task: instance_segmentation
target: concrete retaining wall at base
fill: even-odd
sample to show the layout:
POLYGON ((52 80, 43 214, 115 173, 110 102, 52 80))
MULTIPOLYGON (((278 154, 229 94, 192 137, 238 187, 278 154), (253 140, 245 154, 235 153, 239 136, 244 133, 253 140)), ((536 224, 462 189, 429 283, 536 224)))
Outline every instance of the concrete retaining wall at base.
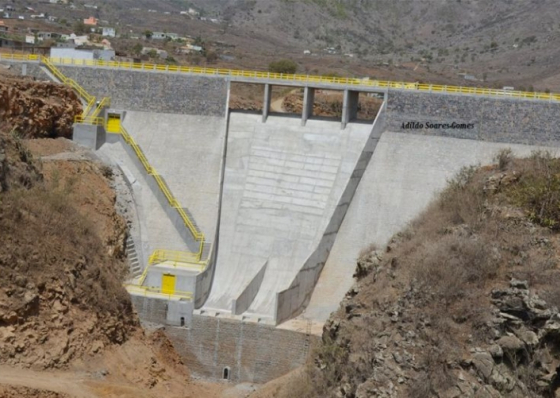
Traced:
POLYGON ((223 379, 223 368, 229 368, 230 381, 241 382, 263 383, 279 377, 304 364, 308 355, 310 344, 315 341, 317 337, 291 331, 278 329, 268 325, 253 323, 247 323, 234 320, 214 318, 206 316, 194 315, 191 328, 171 327, 166 327, 165 332, 191 372, 196 375, 216 379, 223 379))

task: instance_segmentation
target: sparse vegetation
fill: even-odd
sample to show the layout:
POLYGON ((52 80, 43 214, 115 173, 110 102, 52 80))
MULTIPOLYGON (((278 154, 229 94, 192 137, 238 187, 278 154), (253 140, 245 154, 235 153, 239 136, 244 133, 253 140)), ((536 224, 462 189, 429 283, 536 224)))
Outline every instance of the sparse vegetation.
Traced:
MULTIPOLYGON (((468 365, 464 358, 470 347, 488 347, 495 338, 493 305, 497 305, 496 292, 512 278, 520 286, 527 284, 535 289, 554 306, 560 301, 557 286, 560 281, 556 252, 560 247, 560 238, 557 234, 560 220, 560 160, 545 152, 536 152, 526 159, 515 159, 509 149, 497 153, 494 167, 466 167, 450 181, 448 187, 432 205, 403 232, 395 236, 379 261, 381 251, 372 248, 362 253, 360 262, 371 263, 367 274, 362 273, 369 266, 361 264, 360 283, 348 293, 340 309, 327 325, 322 341, 306 371, 314 389, 311 393, 303 388, 303 378, 297 379, 294 388, 301 397, 336 397, 341 390, 344 396, 377 396, 372 392, 386 384, 385 378, 375 383, 372 378, 382 369, 392 369, 393 359, 401 371, 397 397, 427 398, 440 395, 457 385, 458 372, 477 385, 499 385, 498 381, 482 375, 474 381, 466 376, 473 365, 468 365), (405 354, 410 362, 405 366, 405 354)), ((546 387, 539 374, 538 354, 504 349, 500 370, 502 375, 514 375, 521 389, 529 389, 520 396, 545 396, 546 387)), ((516 380, 503 387, 502 396, 515 396, 516 380)), ((556 350, 552 346, 533 349, 556 350)), ((511 289, 512 294, 520 294, 521 290, 511 289)))
POLYGON ((269 71, 272 72, 277 73, 292 74, 296 73, 297 69, 297 65, 294 61, 286 59, 285 59, 269 63, 269 71))

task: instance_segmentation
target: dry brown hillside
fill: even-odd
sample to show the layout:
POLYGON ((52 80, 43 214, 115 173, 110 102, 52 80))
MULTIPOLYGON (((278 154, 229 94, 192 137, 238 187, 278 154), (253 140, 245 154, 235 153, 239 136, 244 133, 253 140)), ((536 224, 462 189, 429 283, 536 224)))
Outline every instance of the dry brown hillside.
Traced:
POLYGON ((321 342, 308 368, 265 397, 342 397, 351 398, 386 397, 558 397, 560 382, 560 288, 560 160, 543 153, 536 153, 528 159, 514 159, 507 150, 499 155, 495 166, 464 169, 433 204, 408 228, 394 238, 386 248, 365 250, 356 269, 357 282, 325 326, 321 342))
POLYGON ((0 397, 90 398, 95 397, 146 398, 165 397, 215 397, 224 388, 192 382, 186 368, 161 330, 148 334, 142 329, 127 292, 122 285, 128 270, 122 251, 127 232, 125 220, 115 210, 116 193, 111 189, 112 172, 110 168, 100 163, 92 153, 64 138, 52 139, 36 139, 40 137, 68 134, 64 129, 51 128, 68 115, 68 106, 61 106, 74 94, 59 85, 12 78, 0 81, 0 85, 9 95, 8 117, 0 129, 0 397), (24 104, 39 104, 30 107, 24 104))

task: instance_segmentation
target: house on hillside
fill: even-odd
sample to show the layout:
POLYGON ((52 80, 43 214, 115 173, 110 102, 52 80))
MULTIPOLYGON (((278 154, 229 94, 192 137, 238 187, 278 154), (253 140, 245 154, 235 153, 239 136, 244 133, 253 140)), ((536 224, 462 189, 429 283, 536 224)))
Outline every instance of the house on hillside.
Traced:
POLYGON ((63 36, 61 34, 53 32, 38 32, 37 35, 38 41, 53 39, 54 40, 59 39, 63 36))
POLYGON ((152 53, 157 54, 157 56, 161 59, 165 59, 169 56, 168 55, 167 51, 158 49, 156 48, 148 47, 144 47, 142 50, 142 55, 149 55, 152 53))
POLYGON ((59 58, 70 58, 74 59, 95 60, 101 60, 110 61, 114 60, 115 54, 115 50, 110 50, 92 49, 94 50, 68 48, 52 47, 50 51, 50 57, 59 58))
POLYGON ((4 33, 8 32, 9 29, 8 26, 5 25, 4 21, 0 21, 0 33, 4 33))
POLYGON ((153 33, 151 37, 152 39, 161 40, 165 39, 166 37, 166 33, 162 32, 153 32, 153 33))
POLYGON ((103 27, 102 30, 102 36, 107 37, 115 37, 116 35, 115 28, 107 27, 103 27))
POLYGON ((152 39, 164 40, 166 39, 177 40, 179 37, 179 35, 175 33, 159 32, 153 32, 152 39))
POLYGON ((88 35, 78 36, 77 35, 73 33, 69 35, 62 35, 62 39, 77 46, 83 45, 88 43, 88 35))
POLYGON ((98 22, 98 19, 92 16, 88 18, 83 20, 83 22, 85 25, 92 26, 97 26, 98 22))
POLYGON ((187 45, 180 47, 177 52, 181 54, 189 54, 197 52, 200 52, 204 49, 200 46, 193 45, 191 44, 187 44, 187 45))

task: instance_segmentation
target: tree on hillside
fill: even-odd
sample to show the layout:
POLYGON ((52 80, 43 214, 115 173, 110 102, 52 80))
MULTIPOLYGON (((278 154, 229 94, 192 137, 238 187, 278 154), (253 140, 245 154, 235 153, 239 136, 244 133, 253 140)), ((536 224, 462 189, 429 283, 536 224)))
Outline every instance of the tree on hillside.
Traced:
POLYGON ((275 62, 271 62, 269 65, 269 71, 272 72, 276 73, 295 74, 297 70, 297 65, 294 61, 286 59, 282 60, 276 61, 275 62))
POLYGON ((133 53, 137 55, 139 55, 142 51, 143 47, 142 44, 138 43, 137 43, 133 46, 132 51, 133 53))
POLYGON ((151 30, 147 30, 144 33, 144 37, 145 35, 146 39, 151 39, 152 35, 153 37, 153 32, 151 30))
POLYGON ((87 28, 83 21, 81 20, 80 20, 76 22, 73 27, 74 33, 77 35, 82 35, 86 33, 87 29, 87 28))

